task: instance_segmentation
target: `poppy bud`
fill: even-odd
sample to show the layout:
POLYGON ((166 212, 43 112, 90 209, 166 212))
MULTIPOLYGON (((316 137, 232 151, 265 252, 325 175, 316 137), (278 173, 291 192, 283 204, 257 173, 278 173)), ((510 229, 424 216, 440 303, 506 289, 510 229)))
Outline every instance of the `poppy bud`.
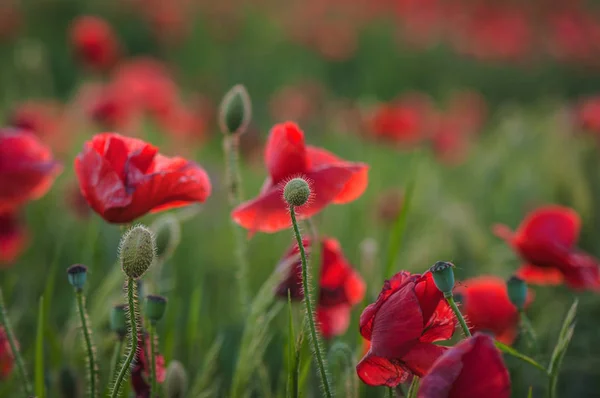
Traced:
POLYGON ((512 276, 507 280, 506 285, 508 296, 510 300, 519 310, 523 310, 527 297, 527 284, 523 280, 516 276, 512 276))
POLYGON ((117 305, 113 307, 111 312, 110 319, 111 328, 120 338, 124 338, 127 333, 127 314, 126 316, 127 306, 125 305, 117 305))
POLYGON ((220 127, 223 133, 230 134, 241 134, 245 131, 250 121, 252 112, 251 101, 246 88, 242 85, 236 85, 228 91, 221 102, 220 109, 220 127))
POLYGON ((145 316, 152 322, 150 323, 155 323, 160 320, 163 316, 166 308, 167 300, 165 297, 158 295, 147 295, 146 298, 146 302, 144 308, 145 316))
POLYGON ((455 265, 449 262, 437 261, 430 269, 436 286, 444 295, 444 297, 448 297, 452 296, 452 290, 454 286, 455 282, 453 269, 455 265))
POLYGON ((125 233, 121 240, 119 248, 119 253, 121 265, 124 272, 128 277, 136 279, 140 278, 148 269, 154 261, 156 253, 156 247, 154 238, 151 231, 146 227, 138 224, 125 233))
POLYGON ((82 290, 84 284, 85 284, 87 276, 87 267, 82 264, 76 264, 71 266, 67 270, 67 274, 69 282, 76 290, 82 290))
POLYGON ((181 228, 178 219, 172 215, 168 214, 159 218, 152 224, 150 228, 155 235, 156 239, 157 253, 157 257, 163 259, 169 258, 172 255, 179 243, 181 238, 181 228))
POLYGON ((167 368, 165 382, 164 386, 167 398, 180 398, 184 397, 187 390, 188 384, 188 378, 185 369, 181 363, 176 360, 172 360, 167 368))
POLYGON ((308 201, 311 192, 308 183, 304 179, 300 178, 292 178, 285 186, 283 195, 286 202, 291 206, 295 206, 295 207, 304 205, 308 201))

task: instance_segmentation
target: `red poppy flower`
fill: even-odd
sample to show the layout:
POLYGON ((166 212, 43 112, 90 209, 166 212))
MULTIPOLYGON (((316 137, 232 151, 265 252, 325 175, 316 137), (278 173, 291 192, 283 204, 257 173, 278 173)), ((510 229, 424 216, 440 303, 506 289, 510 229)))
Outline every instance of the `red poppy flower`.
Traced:
POLYGON ((24 228, 20 224, 15 213, 0 213, 0 268, 3 268, 3 266, 11 263, 20 255, 26 243, 26 236, 24 228))
POLYGON ((30 131, 40 138, 43 142, 51 147, 54 151, 63 152, 67 150, 70 143, 66 136, 68 129, 61 105, 53 101, 28 101, 20 104, 11 111, 8 118, 9 124, 13 127, 30 131))
POLYGON ((578 124, 585 129, 590 131, 594 133, 600 134, 600 97, 593 97, 585 100, 580 103, 576 111, 578 124))
MULTIPOLYGON (((462 304, 461 311, 466 317, 471 332, 484 331, 492 333, 498 341, 508 345, 513 343, 518 334, 520 317, 518 310, 509 299, 506 287, 506 283, 502 278, 491 276, 482 276, 466 280, 454 289, 462 304)), ((533 300, 533 294, 529 290, 526 305, 527 307, 533 300)))
POLYGON ((350 202, 358 198, 365 191, 368 181, 368 165, 345 161, 322 149, 305 145, 303 133, 296 124, 288 122, 273 126, 266 146, 265 159, 270 176, 265 183, 258 197, 242 204, 232 211, 233 220, 250 231, 275 232, 291 226, 288 208, 283 199, 282 192, 285 182, 294 177, 302 176, 308 180, 311 186, 311 201, 298 209, 298 219, 309 218, 331 203, 341 204, 350 202))
MULTIPOLYGON (((352 267, 342 253, 339 242, 332 238, 322 238, 321 243, 322 247, 320 287, 316 314, 320 327, 321 332, 325 338, 343 334, 347 329, 349 324, 351 307, 362 301, 366 288, 364 281, 361 277, 352 267)), ((276 287, 276 294, 287 299, 289 289, 292 299, 301 300, 303 296, 302 285, 302 271, 297 243, 288 250, 279 266, 288 268, 286 278, 276 287)), ((312 246, 310 239, 304 239, 304 247, 309 254, 312 246)))
MULTIPOLYGON (((151 388, 150 379, 151 381, 151 362, 147 355, 151 355, 151 341, 148 335, 144 333, 140 333, 138 340, 138 353, 135 360, 135 363, 131 372, 131 381, 136 398, 150 398, 151 388)), ((163 383, 166 377, 165 361, 163 355, 157 354, 155 359, 156 371, 156 378, 158 383, 163 383)))
POLYGON ((427 375, 421 380, 418 398, 509 398, 511 389, 509 374, 499 351, 495 346, 492 338, 484 334, 477 334, 462 341, 445 352, 434 364, 427 375))
POLYGON ((11 349, 6 332, 3 326, 0 326, 0 380, 4 379, 9 376, 13 368, 14 364, 14 360, 11 349))
POLYGON ((0 212, 12 211, 30 200, 36 199, 44 195, 50 188, 55 178, 60 172, 62 168, 53 158, 51 151, 41 143, 37 137, 30 133, 15 129, 0 129, 0 212))
POLYGON ((521 257, 527 262, 516 274, 531 284, 556 284, 564 281, 570 287, 577 290, 589 289, 594 290, 600 290, 600 267, 597 259, 579 250, 575 246, 579 234, 581 223, 579 216, 575 211, 569 208, 558 206, 547 206, 538 209, 528 215, 514 234, 508 227, 499 224, 493 228, 496 235, 506 240, 521 257))
POLYGON ((80 16, 74 20, 71 28, 70 35, 71 44, 78 57, 89 67, 100 70, 105 70, 113 66, 117 61, 119 54, 119 45, 116 37, 110 25, 104 20, 98 17, 92 16, 80 16))
POLYGON ((432 343, 437 341, 450 339, 454 333, 455 318, 451 308, 435 285, 430 271, 420 275, 402 271, 386 282, 376 302, 368 306, 363 312, 360 319, 360 331, 363 337, 371 342, 370 350, 357 366, 357 372, 362 381, 371 386, 384 385, 394 387, 406 381, 410 375, 423 376, 446 348, 432 343))
POLYGON ((152 145, 138 139, 124 137, 114 133, 104 133, 95 136, 85 143, 83 151, 76 157, 75 166, 81 191, 92 208, 107 221, 113 223, 128 223, 149 212, 154 212, 187 205, 196 202, 204 202, 211 192, 211 185, 207 174, 198 164, 179 157, 168 158, 158 153, 158 149, 152 145))

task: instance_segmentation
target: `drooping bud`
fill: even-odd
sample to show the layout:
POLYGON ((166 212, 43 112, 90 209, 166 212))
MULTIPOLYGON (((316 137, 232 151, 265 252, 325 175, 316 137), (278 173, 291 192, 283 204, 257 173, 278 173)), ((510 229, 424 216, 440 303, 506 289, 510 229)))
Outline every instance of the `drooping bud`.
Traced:
POLYGON ((119 251, 119 255, 122 269, 128 277, 136 279, 140 278, 149 268, 155 259, 156 251, 155 241, 151 231, 146 227, 142 225, 136 225, 124 234, 120 242, 119 251))
POLYGON ((226 134, 241 134, 245 132, 250 121, 252 113, 251 101, 245 86, 241 85, 234 85, 225 95, 220 105, 219 123, 221 131, 226 134))
POLYGON ((451 262, 437 261, 430 269, 436 286, 444 295, 444 297, 448 297, 452 296, 452 290, 454 286, 455 282, 454 274, 453 270, 454 266, 451 262))
POLYGON ((284 188, 283 196, 285 200, 290 206, 294 206, 296 207, 304 205, 308 200, 310 196, 311 192, 309 185, 303 178, 294 178, 287 182, 284 188))
POLYGON ((164 384, 164 388, 166 393, 166 398, 182 398, 185 396, 188 386, 188 378, 184 366, 180 362, 176 360, 172 360, 169 365, 166 372, 166 376, 164 384))
POLYGON ((114 306, 111 312, 110 318, 110 322, 112 331, 116 333, 121 339, 125 337, 127 333, 127 314, 126 316, 127 309, 127 305, 118 305, 114 306))
POLYGON ((70 266, 67 270, 67 274, 69 283, 76 289, 79 291, 82 290, 87 278, 87 267, 82 264, 77 264, 70 266))
POLYGON ((144 308, 145 315, 152 323, 156 323, 158 321, 163 317, 166 307, 167 303, 167 299, 165 297, 158 295, 147 295, 146 298, 146 302, 144 308))
POLYGON ((165 214, 157 219, 150 227, 156 237, 157 255, 158 259, 166 259, 170 258, 179 244, 181 239, 181 229, 180 224, 177 218, 170 214, 165 214))
POLYGON ((528 290, 525 281, 520 278, 516 276, 512 276, 506 281, 507 293, 510 300, 519 310, 523 310, 526 302, 528 290))

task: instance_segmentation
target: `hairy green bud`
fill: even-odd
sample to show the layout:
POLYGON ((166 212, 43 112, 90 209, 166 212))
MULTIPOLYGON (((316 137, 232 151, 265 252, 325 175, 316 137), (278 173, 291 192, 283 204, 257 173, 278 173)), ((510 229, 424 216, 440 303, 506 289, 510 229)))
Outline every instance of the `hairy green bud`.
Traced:
POLYGON ((122 270, 129 277, 135 279, 139 279, 148 269, 154 261, 156 254, 156 248, 154 236, 148 228, 142 225, 136 225, 124 234, 121 240, 119 248, 119 254, 122 270))
POLYGON ((284 188, 283 196, 286 202, 291 206, 295 206, 295 207, 304 205, 309 199, 311 193, 309 185, 303 178, 294 178, 287 182, 284 188))
POLYGON ((243 85, 236 85, 228 91, 221 102, 219 119, 220 127, 223 133, 228 134, 241 134, 246 130, 251 118, 252 112, 251 100, 246 89, 243 85))
POLYGON ((188 379, 186 371, 184 367, 180 362, 176 360, 172 360, 169 365, 166 372, 166 376, 164 384, 165 393, 167 398, 182 398, 185 396, 188 386, 188 379))

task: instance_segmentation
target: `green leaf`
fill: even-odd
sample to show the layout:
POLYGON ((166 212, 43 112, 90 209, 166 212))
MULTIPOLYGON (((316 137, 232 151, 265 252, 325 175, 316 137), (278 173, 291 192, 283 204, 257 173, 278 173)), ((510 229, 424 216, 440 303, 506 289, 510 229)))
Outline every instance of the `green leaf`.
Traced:
POLYGON ((35 382, 34 389, 37 398, 45 398, 44 371, 44 300, 42 295, 39 301, 39 305, 38 320, 36 341, 35 356, 35 366, 34 376, 35 382))
POLYGON ((287 381, 287 398, 297 397, 297 389, 294 387, 297 387, 297 373, 295 372, 296 348, 296 342, 294 328, 293 315, 293 311, 291 299, 291 294, 288 289, 288 317, 289 321, 288 326, 288 346, 287 369, 288 374, 287 381), (294 379, 296 379, 296 383, 294 383, 294 379))
POLYGON ((420 381, 420 377, 414 376, 413 378, 407 394, 407 398, 416 398, 418 393, 420 381))
POLYGON ((386 278, 393 276, 393 268, 401 248, 406 227, 407 218, 414 191, 415 184, 415 180, 413 177, 408 183, 406 188, 403 202, 401 210, 394 224, 390 235, 388 247, 387 259, 384 276, 386 278))
POLYGON ((545 367, 540 364, 532 358, 525 355, 521 353, 513 348, 495 340, 496 347, 505 353, 521 360, 537 368, 546 373, 545 367))
POLYGON ((558 368, 572 337, 574 329, 574 322, 578 305, 578 300, 575 300, 567 313, 563 322, 557 343, 553 351, 547 372, 551 375, 559 371, 558 368))

